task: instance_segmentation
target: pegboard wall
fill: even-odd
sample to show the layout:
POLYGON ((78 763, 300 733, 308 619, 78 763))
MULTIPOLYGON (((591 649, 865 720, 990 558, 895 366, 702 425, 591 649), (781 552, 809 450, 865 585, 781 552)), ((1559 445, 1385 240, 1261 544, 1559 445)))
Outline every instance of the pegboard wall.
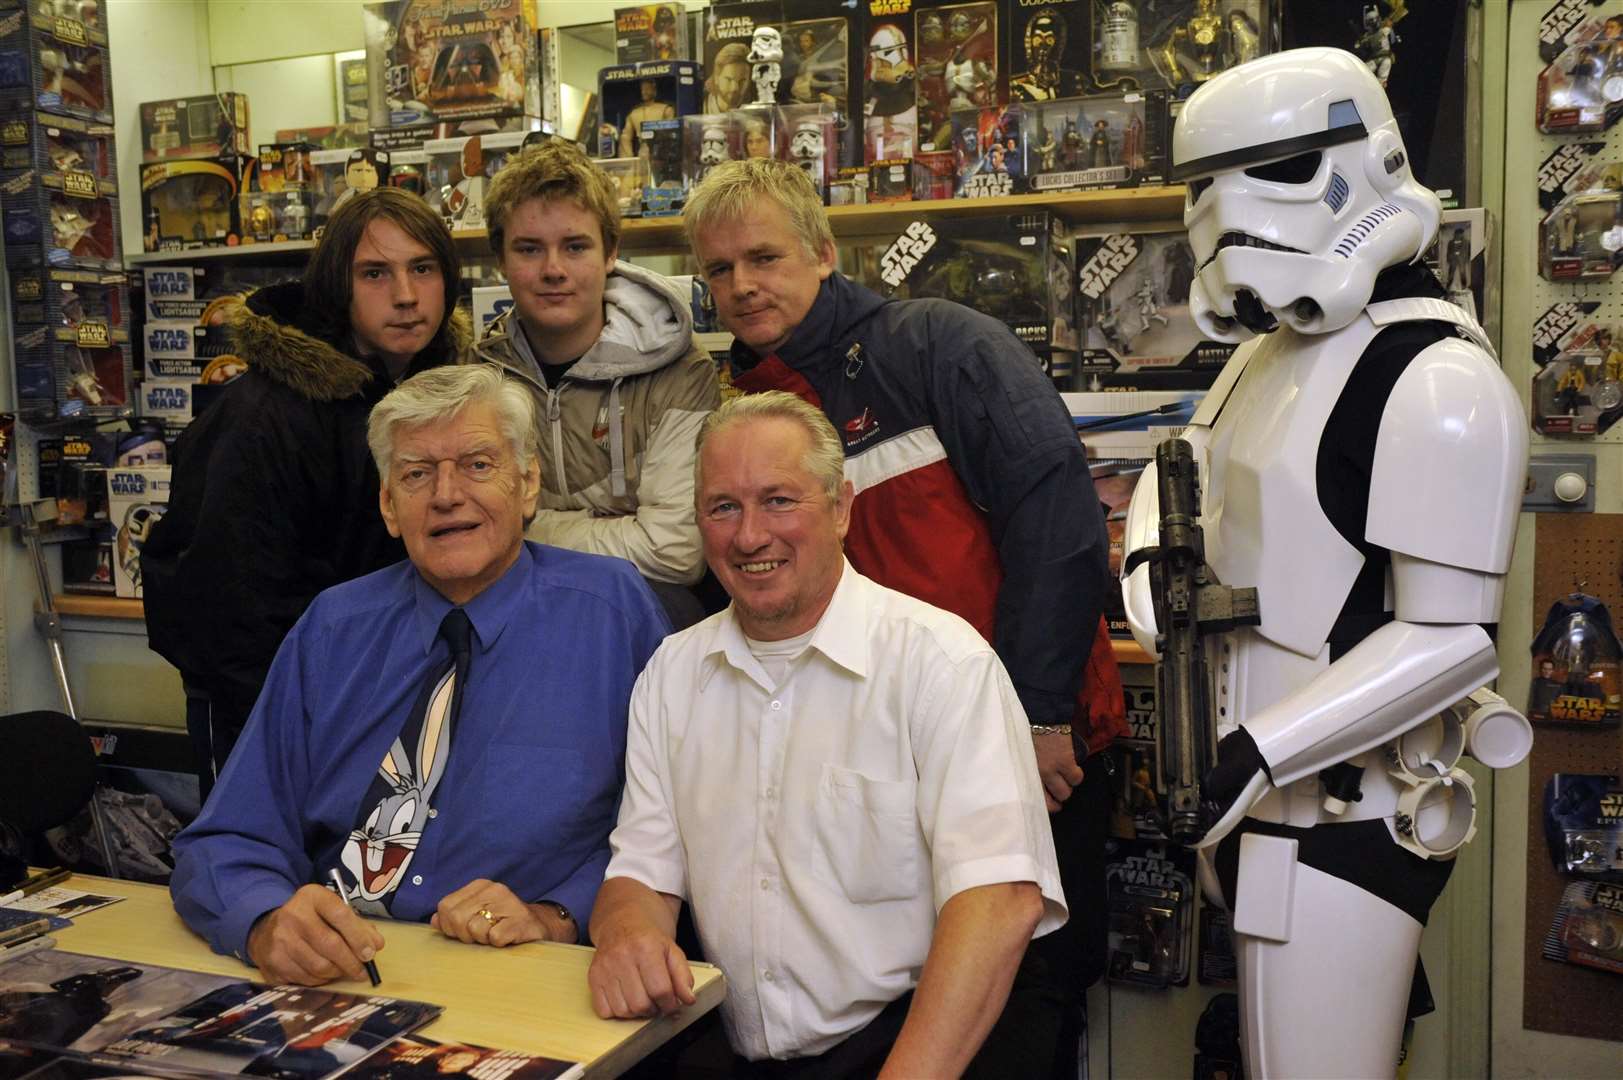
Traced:
MULTIPOLYGON (((1535 265, 1528 304, 1534 321, 1535 357, 1533 376, 1552 355, 1554 340, 1588 324, 1611 328, 1619 348, 1623 348, 1623 269, 1604 280, 1577 282, 1552 282, 1538 273, 1535 265), (1581 316, 1565 305, 1574 304, 1584 309, 1581 316)), ((1521 144, 1520 133, 1511 131, 1509 141, 1532 147, 1528 155, 1507 155, 1506 169, 1526 168, 1536 172, 1540 190, 1566 182, 1603 164, 1614 163, 1623 168, 1623 120, 1606 131, 1548 135, 1533 127, 1530 140, 1521 144)), ((1569 16, 1581 16, 1581 24, 1598 23, 1612 15, 1623 18, 1623 3, 1588 0, 1541 0, 1540 6, 1554 12, 1557 7, 1568 9, 1569 16)), ((1623 444, 1623 419, 1599 435, 1556 435, 1548 437, 1580 450, 1585 443, 1623 444)), ((1518 213, 1529 214, 1536 225, 1548 215, 1537 201, 1529 207, 1505 206, 1506 219, 1518 213)), ((1552 32, 1567 23, 1549 14, 1540 29, 1552 32)), ((1512 49, 1538 50, 1539 41, 1512 41, 1512 49)), ((1603 78, 1615 78, 1614 66, 1620 62, 1607 55, 1603 78)), ((1523 88, 1512 83, 1510 93, 1536 94, 1536 85, 1523 88)), ((1521 388, 1530 403, 1532 387, 1521 388)))
MULTIPOLYGON (((1568 879, 1555 871, 1544 837, 1542 800, 1545 787, 1553 773, 1623 773, 1623 729, 1585 730, 1539 724, 1530 761, 1529 788, 1523 1025, 1530 1029, 1577 1036, 1623 1040, 1623 978, 1607 972, 1548 960, 1542 954, 1543 942, 1568 879)), ((1535 635, 1552 603, 1578 588, 1605 601, 1615 620, 1623 617, 1623 514, 1542 514, 1537 516, 1535 530, 1537 552, 1532 606, 1535 635)))

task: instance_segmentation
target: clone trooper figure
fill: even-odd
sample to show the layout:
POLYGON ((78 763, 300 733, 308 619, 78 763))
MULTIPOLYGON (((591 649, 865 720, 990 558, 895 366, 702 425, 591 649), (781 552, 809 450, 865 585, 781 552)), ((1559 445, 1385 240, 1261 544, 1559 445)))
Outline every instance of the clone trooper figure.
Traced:
POLYGON ((781 79, 781 62, 784 56, 780 31, 775 27, 765 25, 756 27, 748 56, 751 66, 751 76, 756 92, 754 104, 776 104, 778 86, 781 79))
POLYGON ((995 74, 985 59, 972 53, 971 45, 986 29, 984 22, 978 27, 972 25, 968 14, 961 11, 953 14, 949 22, 949 38, 955 48, 944 63, 943 76, 947 91, 949 108, 955 110, 982 107, 990 103, 990 92, 995 80, 995 74))
MULTIPOLYGON (((1260 624, 1206 637, 1218 760, 1202 785, 1210 812, 1197 845, 1202 887, 1231 910, 1239 962, 1245 1071, 1251 1077, 1394 1076, 1423 923, 1452 866, 1452 856, 1475 831, 1471 777, 1454 765, 1463 749, 1494 768, 1520 762, 1532 744, 1527 720, 1483 687, 1499 673, 1494 646, 1483 625, 1498 622, 1528 452, 1527 417, 1475 320, 1452 304, 1418 259, 1437 231, 1441 205, 1414 177, 1389 104, 1374 75, 1355 55, 1330 48, 1279 52, 1217 75, 1194 92, 1174 126, 1172 176, 1189 184, 1184 217, 1197 268, 1189 309, 1205 335, 1241 344, 1186 430, 1197 468, 1206 562, 1223 586, 1256 588, 1260 624)), ((1126 524, 1128 552, 1157 543, 1159 487, 1153 466, 1137 486, 1126 524)), ((1136 639, 1155 652, 1157 624, 1146 565, 1124 579, 1124 599, 1136 639)))

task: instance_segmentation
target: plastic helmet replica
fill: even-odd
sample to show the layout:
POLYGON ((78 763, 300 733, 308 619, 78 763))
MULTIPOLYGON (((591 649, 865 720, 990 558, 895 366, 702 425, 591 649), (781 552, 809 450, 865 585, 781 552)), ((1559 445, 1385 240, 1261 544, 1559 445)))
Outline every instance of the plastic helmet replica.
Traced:
POLYGON ((1365 64, 1349 52, 1328 48, 1305 48, 1269 55, 1226 71, 1194 91, 1174 127, 1172 180, 1188 183, 1184 219, 1198 268, 1189 301, 1191 314, 1206 336, 1231 343, 1284 324, 1303 334, 1327 333, 1348 325, 1368 303, 1379 271, 1418 258, 1435 234, 1442 214, 1438 198, 1415 179, 1386 95, 1365 64))

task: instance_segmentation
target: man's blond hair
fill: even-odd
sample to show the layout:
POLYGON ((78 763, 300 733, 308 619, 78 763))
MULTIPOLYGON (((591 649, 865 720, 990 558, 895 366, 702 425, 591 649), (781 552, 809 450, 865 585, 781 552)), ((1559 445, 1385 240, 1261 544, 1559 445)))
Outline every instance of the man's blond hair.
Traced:
POLYGON ((832 424, 821 410, 793 394, 776 390, 731 397, 704 419, 696 439, 694 488, 696 501, 701 497, 703 488, 702 453, 707 441, 718 432, 742 423, 765 419, 783 419, 797 424, 808 435, 808 448, 801 461, 802 467, 816 479, 832 502, 838 502, 844 483, 844 449, 832 424))
POLYGON ((561 199, 572 200, 598 219, 605 254, 616 253, 622 230, 616 184, 572 143, 560 140, 550 140, 516 154, 495 176, 485 196, 485 212, 489 242, 497 256, 502 255, 506 231, 512 214, 526 201, 538 197, 549 203, 561 199))
POLYGON ((819 261, 835 242, 820 195, 805 172, 793 163, 767 158, 746 158, 724 162, 714 167, 689 195, 683 217, 689 243, 696 257, 702 258, 695 241, 700 232, 713 226, 735 223, 763 197, 771 199, 784 209, 796 234, 810 257, 819 261))

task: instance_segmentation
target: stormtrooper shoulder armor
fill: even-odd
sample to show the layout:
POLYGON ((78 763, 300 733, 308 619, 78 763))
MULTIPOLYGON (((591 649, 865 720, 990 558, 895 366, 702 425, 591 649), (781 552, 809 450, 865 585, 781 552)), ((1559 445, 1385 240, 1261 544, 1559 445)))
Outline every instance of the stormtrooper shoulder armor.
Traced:
POLYGON ((1472 341, 1453 338, 1434 343, 1417 354, 1395 384, 1382 415, 1373 462, 1366 539, 1395 553, 1438 564, 1491 574, 1508 571, 1528 452, 1528 424, 1520 399, 1489 351, 1472 341))

